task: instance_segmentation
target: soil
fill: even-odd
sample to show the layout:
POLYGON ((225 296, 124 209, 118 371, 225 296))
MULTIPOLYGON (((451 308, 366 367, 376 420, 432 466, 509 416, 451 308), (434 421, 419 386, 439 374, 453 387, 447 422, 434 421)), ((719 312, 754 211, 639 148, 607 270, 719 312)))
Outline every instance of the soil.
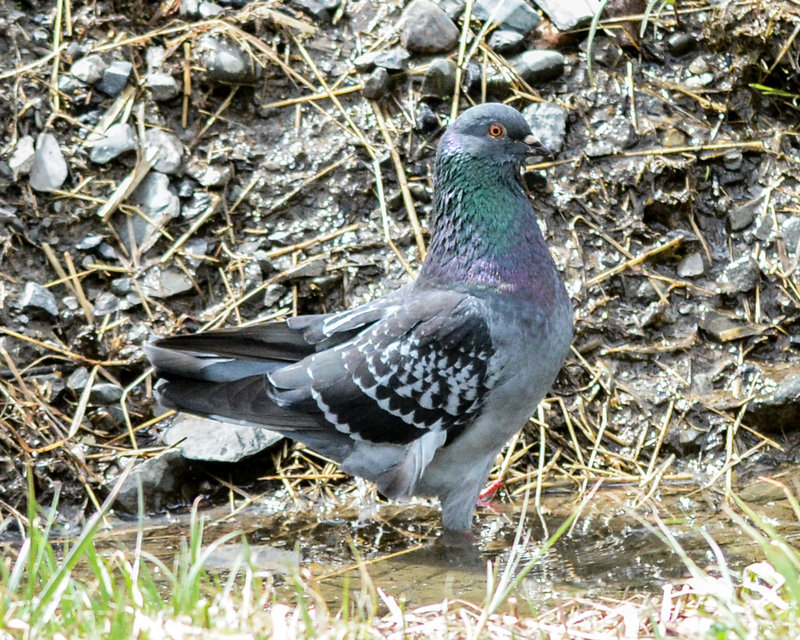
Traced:
MULTIPOLYGON (((400 3, 356 0, 325 14, 308 14, 318 3, 254 2, 206 19, 182 17, 165 5, 74 1, 68 18, 56 10, 70 3, 2 3, 0 70, 0 253, 0 512, 14 513, 25 505, 26 470, 32 470, 37 499, 47 503, 57 491, 66 517, 76 517, 118 474, 128 456, 151 456, 162 447, 141 347, 148 336, 350 307, 401 285, 421 264, 416 219, 426 242, 431 199, 431 163, 439 134, 451 114, 452 100, 424 100, 437 119, 432 128, 419 127, 422 79, 430 61, 447 55, 412 55, 385 95, 371 102, 359 91, 371 72, 356 70, 353 60, 363 52, 397 47, 400 3), (146 151, 133 149, 104 164, 93 162, 86 142, 92 130, 114 114, 140 137, 145 128, 173 132, 185 147, 180 166, 166 175, 180 214, 142 222, 147 196, 127 196, 101 216, 127 176, 142 170, 146 151), (22 137, 53 133, 69 167, 65 182, 54 192, 33 190, 29 175, 12 167, 22 137), (129 102, 113 98, 89 83, 67 82, 71 63, 91 53, 132 63, 129 102), (202 39, 209 35, 243 53, 253 66, 233 83, 211 70, 202 39), (177 80, 179 94, 158 102, 146 79, 155 47, 164 59, 159 68, 177 80), (41 283, 54 295, 55 313, 26 301, 26 284, 41 283), (144 243, 133 242, 132 224, 145 226, 144 243), (413 212, 402 194, 407 181, 413 212)), ((642 36, 642 6, 611 4, 591 44, 592 74, 588 68, 588 28, 561 34, 546 20, 524 40, 527 48, 555 48, 567 58, 563 74, 531 86, 513 75, 503 57, 482 44, 471 53, 487 81, 460 88, 460 109, 485 100, 503 100, 520 109, 540 101, 562 106, 567 114, 563 147, 554 159, 531 167, 527 181, 551 249, 574 299, 576 326, 574 350, 539 418, 548 430, 546 457, 552 477, 579 480, 586 474, 649 479, 691 476, 702 485, 717 485, 732 467, 746 475, 797 460, 800 291, 800 186, 795 178, 800 157, 797 118, 800 7, 792 2, 715 2, 697 0, 649 16, 642 36)), ((225 489, 201 472, 175 495, 175 504, 225 489)), ((519 442, 516 469, 538 464, 537 429, 533 424, 519 442)), ((296 464, 298 454, 284 444, 259 458, 262 474, 277 464, 296 464)))

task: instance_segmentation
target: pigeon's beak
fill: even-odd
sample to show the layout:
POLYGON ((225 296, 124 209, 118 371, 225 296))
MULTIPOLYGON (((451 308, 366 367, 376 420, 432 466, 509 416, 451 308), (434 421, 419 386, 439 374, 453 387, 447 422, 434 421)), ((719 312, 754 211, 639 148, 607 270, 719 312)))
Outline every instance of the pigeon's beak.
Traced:
POLYGON ((526 155, 531 156, 536 156, 548 158, 554 157, 554 153, 534 136, 532 133, 523 139, 524 144, 528 147, 526 155))

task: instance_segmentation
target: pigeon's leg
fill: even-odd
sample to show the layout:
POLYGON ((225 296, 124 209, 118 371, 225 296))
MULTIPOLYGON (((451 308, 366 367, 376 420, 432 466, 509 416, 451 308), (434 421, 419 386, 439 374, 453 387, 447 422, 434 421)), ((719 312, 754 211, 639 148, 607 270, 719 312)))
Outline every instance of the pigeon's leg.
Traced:
POLYGON ((478 494, 477 505, 483 507, 490 506, 488 502, 492 499, 503 483, 502 478, 498 478, 489 484, 478 494))

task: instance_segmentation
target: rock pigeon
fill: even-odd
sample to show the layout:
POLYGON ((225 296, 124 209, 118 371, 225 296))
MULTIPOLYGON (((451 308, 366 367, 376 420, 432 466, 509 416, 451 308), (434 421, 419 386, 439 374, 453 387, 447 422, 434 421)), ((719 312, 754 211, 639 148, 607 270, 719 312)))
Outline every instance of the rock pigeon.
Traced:
POLYGON ((546 246, 519 172, 525 158, 541 151, 525 119, 511 106, 485 103, 466 110, 444 132, 435 158, 432 240, 417 279, 386 296, 345 312, 293 317, 286 321, 157 339, 146 346, 146 353, 160 378, 154 393, 163 406, 212 418, 261 425, 280 431, 339 463, 344 471, 370 480, 389 498, 420 496, 439 497, 445 529, 470 531, 478 495, 502 446, 526 423, 552 384, 565 359, 572 336, 572 307, 562 280, 546 246))

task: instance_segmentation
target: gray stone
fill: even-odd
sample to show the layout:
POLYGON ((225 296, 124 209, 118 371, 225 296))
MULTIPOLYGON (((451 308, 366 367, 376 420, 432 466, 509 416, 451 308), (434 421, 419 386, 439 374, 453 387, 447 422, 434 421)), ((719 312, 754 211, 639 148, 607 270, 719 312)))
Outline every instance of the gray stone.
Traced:
POLYGON ((190 469, 190 464, 181 454, 178 450, 167 450, 159 456, 147 459, 136 466, 123 485, 116 500, 115 507, 136 515, 139 511, 139 499, 140 493, 145 511, 159 510, 181 502, 181 490, 184 480, 190 469))
POLYGON ((264 428, 223 422, 181 413, 162 437, 165 444, 169 446, 178 446, 184 457, 192 460, 235 463, 246 457, 256 454, 283 439, 282 435, 264 428))
POLYGON ((141 251, 147 251, 159 237, 159 227, 163 227, 167 221, 179 215, 180 211, 180 201, 178 197, 169 187, 169 176, 156 171, 151 171, 137 188, 131 196, 131 200, 141 208, 147 219, 141 216, 130 216, 125 223, 117 225, 120 235, 132 250, 134 246, 141 251), (133 238, 128 232, 133 231, 133 238))
POLYGON ((164 299, 187 292, 193 289, 193 280, 183 271, 175 267, 168 267, 163 269, 159 266, 153 266, 146 273, 140 284, 141 291, 144 296, 160 299, 164 299))
POLYGON ((377 100, 383 97, 389 93, 391 85, 391 80, 388 71, 382 67, 378 67, 369 76, 362 89, 362 95, 369 100, 377 100))
POLYGON ((432 61, 425 75, 423 80, 421 93, 423 98, 433 98, 444 100, 452 98, 455 88, 457 66, 452 60, 442 58, 432 61))
POLYGON ((781 226, 781 231, 787 251, 791 254, 797 254, 800 250, 800 216, 795 215, 786 219, 781 226))
POLYGON ((463 14, 466 4, 466 0, 437 0, 437 3, 454 22, 463 14))
POLYGON ((291 0, 291 4, 298 8, 306 14, 320 22, 329 22, 331 19, 331 13, 325 5, 317 0, 291 0))
POLYGON ((538 140, 550 151, 555 154, 563 148, 566 132, 567 110, 559 105, 545 102, 529 104, 523 109, 522 113, 538 140))
POLYGON ((49 316, 54 318, 58 316, 58 308, 55 296, 48 289, 37 283, 29 281, 25 285, 19 304, 20 309, 28 313, 49 316))
POLYGON ((353 63, 356 69, 361 72, 367 72, 372 70, 377 67, 381 67, 392 73, 398 73, 403 71, 407 68, 410 54, 407 50, 400 47, 396 47, 383 51, 372 51, 361 55, 354 59, 353 63))
POLYGON ((565 65, 565 58, 560 52, 549 50, 530 50, 525 52, 512 61, 513 66, 523 80, 529 84, 535 85, 555 79, 563 73, 565 65))
POLYGON ((766 327, 759 325, 725 315, 713 310, 709 310, 702 316, 698 325, 706 334, 717 342, 724 343, 756 335, 761 335, 766 327))
POLYGON ((753 290, 757 284, 758 276, 758 270, 754 262, 749 255, 745 254, 725 267, 718 281, 719 286, 721 291, 731 294, 736 293, 746 293, 753 290))
POLYGON ((120 310, 120 299, 110 291, 103 291, 94 299, 94 316, 97 318, 102 318, 109 314, 113 314, 120 310))
POLYGON ((758 197, 734 208, 729 211, 727 218, 728 226, 731 231, 739 231, 748 227, 754 222, 756 215, 762 204, 762 198, 758 197))
POLYGON ((137 149, 137 141, 132 127, 126 123, 118 123, 108 128, 103 136, 94 142, 90 154, 90 159, 94 162, 100 164, 104 164, 126 152, 137 149))
POLYGON ((420 102, 417 107, 415 118, 415 128, 422 133, 428 133, 436 130, 440 125, 439 121, 431 107, 426 102, 420 102))
POLYGON ((76 393, 80 393, 85 388, 88 383, 89 377, 89 370, 85 367, 78 367, 67 377, 66 384, 67 388, 76 393))
POLYGON ((91 54, 75 61, 70 68, 70 74, 79 80, 87 84, 92 85, 100 81, 107 66, 102 57, 96 54, 91 54))
POLYGON ((58 88, 60 92, 73 97, 80 94, 81 92, 85 92, 86 86, 83 82, 71 76, 65 75, 60 75, 58 82, 58 88))
POLYGON ((185 18, 196 18, 200 16, 199 4, 199 0, 181 0, 180 7, 180 15, 185 18))
POLYGON ((49 133, 42 133, 38 137, 34 159, 29 178, 30 185, 34 190, 46 192, 58 190, 66 180, 68 173, 68 166, 55 136, 49 133))
POLYGON ((562 31, 567 31, 588 26, 599 9, 599 4, 594 0, 533 0, 542 10, 558 29, 562 31))
POLYGON ((747 424, 772 433, 793 430, 800 421, 800 370, 787 375, 773 386, 770 391, 761 395, 748 403, 745 418, 747 424))
POLYGON ((233 175, 233 168, 229 165, 210 165, 197 160, 192 160, 186 169, 186 174, 198 182, 205 187, 220 187, 226 185, 231 179, 233 175))
POLYGON ((146 77, 146 85, 155 101, 160 102, 169 100, 175 98, 180 92, 177 82, 170 74, 162 71, 150 71, 146 77))
POLYGON ((152 149, 156 149, 158 153, 154 167, 154 170, 170 175, 177 173, 181 166, 184 150, 184 145, 176 135, 167 131, 155 128, 146 129, 145 136, 145 147, 147 150, 152 149))
POLYGON ((9 167, 15 180, 22 175, 27 175, 33 167, 35 155, 34 140, 33 136, 26 135, 19 138, 9 161, 9 167))
POLYGON ((76 249, 82 251, 88 251, 96 248, 104 241, 104 236, 97 234, 88 234, 77 244, 75 246, 76 249))
POLYGON ((705 269, 702 255, 698 252, 692 252, 684 257, 677 266, 677 275, 682 278, 687 278, 696 277, 702 275, 705 269))
POLYGON ((526 35, 539 25, 541 18, 537 12, 523 0, 477 0, 473 8, 472 16, 483 22, 489 21, 493 24, 497 24, 502 29, 509 29, 526 35))
POLYGON ((123 60, 115 60, 104 70, 101 82, 97 85, 97 89, 110 96, 115 97, 125 88, 132 72, 132 65, 129 61, 123 60))
POLYGON ((525 36, 517 31, 504 29, 497 29, 490 34, 488 41, 488 46, 496 52, 505 54, 518 52, 523 46, 525 36))
POLYGON ((215 3, 207 1, 203 1, 199 3, 198 11, 200 18, 206 19, 213 18, 223 13, 224 9, 215 3))
POLYGON ((403 46, 410 51, 420 53, 445 53, 453 50, 458 42, 459 34, 458 29, 442 8, 430 0, 413 0, 402 13, 400 24, 400 35, 403 46))
POLYGON ((110 405, 119 402, 123 393, 123 389, 119 385, 111 383, 98 383, 92 386, 90 394, 90 401, 95 404, 104 405, 110 405))
POLYGON ((145 59, 148 72, 160 69, 163 63, 164 56, 166 55, 166 48, 159 46, 150 46, 145 53, 145 59))
POLYGON ((682 56, 696 49, 697 43, 696 39, 692 35, 685 33, 677 32, 670 35, 667 39, 667 46, 670 53, 674 56, 682 56))
POLYGON ((197 49, 201 64, 205 69, 207 78, 210 82, 218 84, 252 84, 261 76, 261 68, 255 61, 243 48, 233 41, 210 34, 206 34, 199 39, 197 49))

